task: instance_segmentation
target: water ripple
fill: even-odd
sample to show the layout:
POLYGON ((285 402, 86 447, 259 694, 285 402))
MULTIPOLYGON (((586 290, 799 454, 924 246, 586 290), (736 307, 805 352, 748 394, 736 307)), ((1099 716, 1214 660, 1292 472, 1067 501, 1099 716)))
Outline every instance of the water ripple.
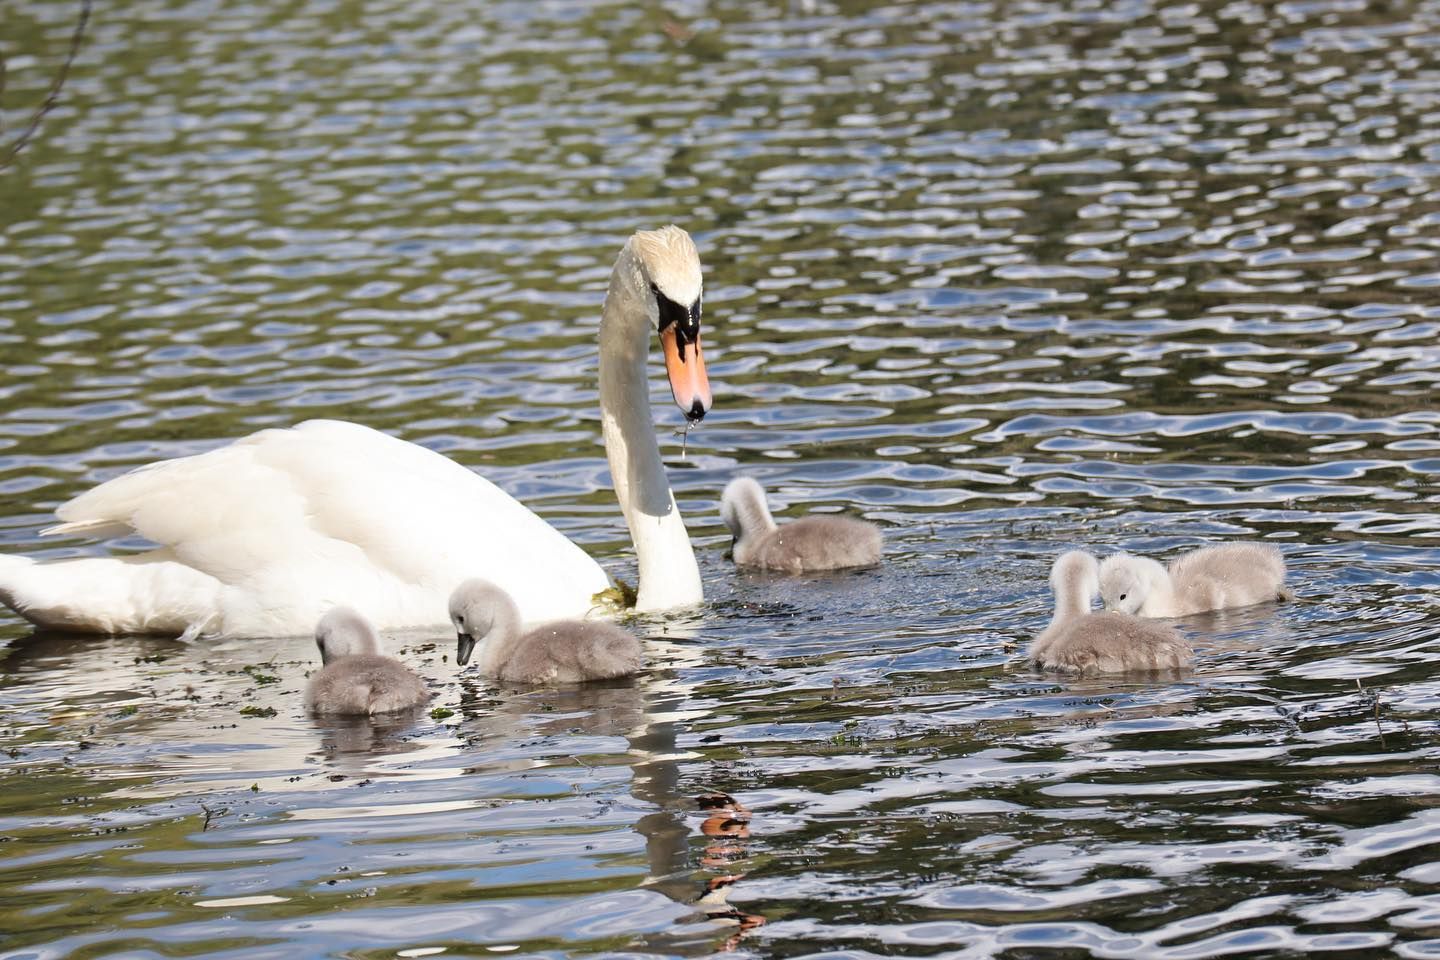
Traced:
MULTIPOLYGON (((441 451, 495 479, 627 579, 635 569, 600 447, 594 338, 611 263, 633 228, 674 220, 694 231, 707 267, 707 348, 718 405, 682 447, 664 386, 651 392, 678 501, 699 551, 710 603, 691 622, 641 621, 653 668, 636 683, 583 691, 513 691, 456 676, 440 637, 399 639, 454 716, 357 725, 315 723, 298 710, 310 649, 292 642, 212 645, 35 635, 7 620, 0 663, 0 842, 5 956, 386 954, 701 955, 1204 957, 1289 954, 1437 956, 1436 745, 1440 311, 1427 297, 1440 282, 1435 3, 1257 3, 849 6, 823 1, 646 8, 614 3, 227 5, 143 1, 95 18, 61 99, 12 169, 0 203, 0 483, 4 550, 67 557, 98 548, 38 536, 58 502, 144 461, 197 452, 254 429, 323 415, 357 419, 441 451), (1185 682, 1061 682, 1025 670, 1022 648, 1046 620, 1048 562, 1073 544, 1159 555, 1233 537, 1274 541, 1285 553, 1300 602, 1186 620, 1199 664, 1185 682), (855 511, 885 526, 886 567, 799 580, 733 571, 715 500, 737 470, 763 479, 779 515, 855 511), (706 805, 717 790, 739 799, 744 815, 706 805)), ((8 9, 0 143, 9 143, 42 101, 70 43, 75 5, 47 0, 8 9)))

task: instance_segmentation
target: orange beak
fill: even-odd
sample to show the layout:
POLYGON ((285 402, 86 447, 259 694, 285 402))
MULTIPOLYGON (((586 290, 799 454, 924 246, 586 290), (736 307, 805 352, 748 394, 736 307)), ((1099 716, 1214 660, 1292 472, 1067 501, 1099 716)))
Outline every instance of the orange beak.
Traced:
POLYGON ((693 342, 683 341, 678 338, 676 325, 672 324, 659 332, 668 376, 674 399, 689 421, 698 422, 705 416, 712 404, 712 397, 698 336, 693 342))

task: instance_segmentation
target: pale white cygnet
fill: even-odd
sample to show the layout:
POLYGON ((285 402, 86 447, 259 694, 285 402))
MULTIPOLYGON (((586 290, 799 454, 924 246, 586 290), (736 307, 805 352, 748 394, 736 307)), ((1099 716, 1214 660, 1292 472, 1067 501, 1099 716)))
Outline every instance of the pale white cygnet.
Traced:
POLYGON ((1195 660, 1192 647, 1173 627, 1121 613, 1090 613, 1090 601, 1099 588, 1099 565, 1094 555, 1076 549, 1062 554, 1053 565, 1050 578, 1056 608, 1051 622, 1032 644, 1029 659, 1034 668, 1080 676, 1121 673, 1175 671, 1190 668, 1195 660))
POLYGON ((458 633, 457 664, 466 665, 476 644, 482 645, 477 665, 482 673, 508 682, 534 684, 575 683, 624 677, 638 672, 642 666, 642 652, 638 638, 613 624, 601 621, 558 620, 522 633, 520 611, 509 594, 491 582, 476 578, 461 583, 450 596, 450 617, 458 633))
POLYGON ((1279 549, 1270 544, 1234 543, 1201 548, 1180 555, 1167 568, 1153 559, 1124 554, 1111 555, 1100 564, 1100 593, 1105 609, 1148 617, 1173 617, 1293 598, 1293 593, 1285 586, 1286 566, 1279 549))
POLYGON ((810 516, 777 526, 767 506, 763 487, 751 477, 738 477, 728 484, 722 494, 720 506, 721 518, 734 536, 733 559, 737 565, 797 573, 876 565, 882 560, 882 533, 875 524, 853 518, 837 516, 810 516))
POLYGON ((316 627, 315 636, 324 666, 310 680, 304 697, 307 709, 318 714, 357 715, 378 714, 417 707, 430 699, 431 693, 421 677, 397 660, 381 655, 379 637, 370 622, 349 607, 335 607, 322 616, 316 627))

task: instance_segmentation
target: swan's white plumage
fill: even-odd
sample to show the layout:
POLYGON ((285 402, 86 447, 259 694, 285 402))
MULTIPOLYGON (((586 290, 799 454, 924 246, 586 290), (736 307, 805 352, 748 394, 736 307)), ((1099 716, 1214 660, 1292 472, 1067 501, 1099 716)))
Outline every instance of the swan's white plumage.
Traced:
MULTIPOLYGON (((312 420, 289 429, 265 430, 204 454, 149 465, 101 485, 61 507, 54 533, 103 537, 138 533, 161 546, 146 554, 42 562, 0 555, 0 600, 37 625, 107 633, 218 634, 235 637, 303 634, 332 605, 351 606, 383 630, 444 624, 449 592, 466 577, 481 576, 498 584, 515 599, 526 622, 584 616, 609 579, 583 551, 488 481, 440 455, 354 423, 312 420)), ((693 364, 678 352, 671 388, 687 417, 701 418, 709 404, 699 338, 700 262, 693 242, 683 229, 671 226, 633 234, 616 259, 602 314, 599 339, 601 420, 615 491, 635 545, 640 577, 637 610, 658 611, 693 604, 704 598, 697 562, 660 458, 648 397, 647 351, 660 326, 659 299, 686 306, 693 364)), ((661 341, 676 343, 673 329, 661 341)))
MULTIPOLYGON (((477 573, 505 586, 528 620, 584 615, 609 581, 594 559, 492 483, 442 455, 357 424, 316 419, 288 429, 265 430, 208 453, 147 465, 92 489, 59 508, 57 533, 134 532, 163 546, 196 601, 180 603, 192 617, 207 613, 202 632, 237 636, 304 635, 332 605, 351 605, 382 629, 445 624, 449 592, 463 578, 477 573)), ((128 601, 120 588, 92 628, 113 632, 176 629, 172 621, 157 622, 142 611, 152 591, 140 588, 128 601)), ((9 578, 63 577, 75 599, 92 616, 99 613, 94 596, 82 596, 64 572, 73 561, 31 565, 9 578)), ((77 611, 65 624, 84 630, 77 611)), ((95 557, 96 568, 118 561, 95 557)))

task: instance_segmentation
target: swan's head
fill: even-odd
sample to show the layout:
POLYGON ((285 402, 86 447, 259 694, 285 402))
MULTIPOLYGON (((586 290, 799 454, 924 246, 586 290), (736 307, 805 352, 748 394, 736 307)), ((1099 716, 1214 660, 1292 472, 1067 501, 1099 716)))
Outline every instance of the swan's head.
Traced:
POLYGON ((641 295, 649 317, 660 337, 668 376, 675 401, 690 421, 701 421, 713 402, 700 344, 703 286, 699 256, 690 234, 672 224, 657 230, 636 232, 630 239, 629 246, 638 265, 644 289, 641 295))
POLYGON ((468 664, 474 648, 490 639, 492 633, 518 621, 518 610, 509 594, 492 582, 477 578, 472 578, 461 583, 452 593, 449 603, 450 618, 457 632, 457 663, 460 667, 468 664))
POLYGON ((737 545, 748 535, 766 532, 776 526, 766 503, 764 490, 757 481, 749 477, 737 477, 728 483, 721 496, 720 509, 721 518, 732 535, 734 541, 737 545))
POLYGON ((315 637, 324 665, 342 657, 367 654, 372 655, 380 653, 379 637, 371 624, 361 615, 350 607, 334 607, 323 615, 316 626, 315 637))
POLYGON ((1099 563, 1093 555, 1083 550, 1073 550, 1063 553, 1053 564, 1050 577, 1051 587, 1057 602, 1057 608, 1073 604, 1078 609, 1089 611, 1091 599, 1099 589, 1099 563))
POLYGON ((1150 590, 1153 573, 1152 567, 1159 567, 1155 561, 1126 554, 1117 554, 1108 557, 1100 564, 1099 581, 1099 590, 1105 610, 1134 614, 1141 608, 1150 590))

